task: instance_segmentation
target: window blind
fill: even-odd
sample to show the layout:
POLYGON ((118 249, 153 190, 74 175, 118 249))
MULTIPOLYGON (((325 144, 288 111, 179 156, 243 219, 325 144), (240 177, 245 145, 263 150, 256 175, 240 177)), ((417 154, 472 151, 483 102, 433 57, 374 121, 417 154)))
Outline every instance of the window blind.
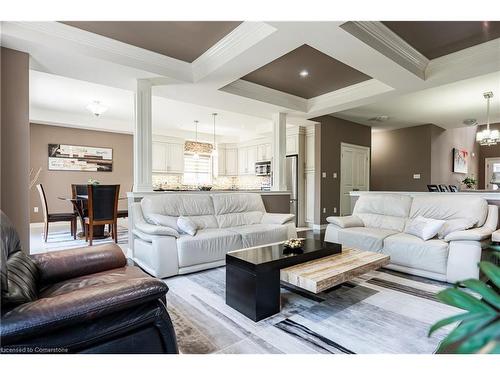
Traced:
POLYGON ((188 153, 184 153, 184 170, 183 183, 187 185, 195 185, 212 184, 212 172, 211 174, 212 165, 211 156, 209 155, 200 154, 199 158, 195 158, 194 154, 188 153))

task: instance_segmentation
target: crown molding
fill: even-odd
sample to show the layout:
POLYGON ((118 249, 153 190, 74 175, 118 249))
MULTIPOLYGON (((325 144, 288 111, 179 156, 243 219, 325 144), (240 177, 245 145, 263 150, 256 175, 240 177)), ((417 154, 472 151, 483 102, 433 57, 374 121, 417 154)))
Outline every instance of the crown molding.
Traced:
POLYGON ((421 79, 425 79, 425 73, 429 60, 423 55, 382 23, 378 21, 351 21, 339 26, 343 29, 392 60, 407 70, 416 75, 421 79))
POLYGON ((194 82, 197 82, 223 66, 228 62, 264 39, 276 31, 277 29, 264 22, 251 22, 245 21, 209 49, 192 63, 192 69, 194 82))
POLYGON ((62 49, 66 52, 72 52, 110 61, 181 81, 192 82, 191 64, 182 61, 96 34, 57 22, 3 22, 3 37, 9 36, 45 46, 52 49, 62 49))
POLYGON ((306 112, 307 108, 307 99, 302 98, 294 95, 289 94, 244 80, 240 79, 220 89, 222 91, 260 101, 264 102, 295 111, 306 112))
POLYGON ((394 90, 393 88, 375 79, 371 79, 359 83, 312 98, 308 100, 308 115, 319 116, 318 112, 326 110, 325 114, 340 110, 337 108, 346 103, 355 103, 359 100, 378 95, 394 90))

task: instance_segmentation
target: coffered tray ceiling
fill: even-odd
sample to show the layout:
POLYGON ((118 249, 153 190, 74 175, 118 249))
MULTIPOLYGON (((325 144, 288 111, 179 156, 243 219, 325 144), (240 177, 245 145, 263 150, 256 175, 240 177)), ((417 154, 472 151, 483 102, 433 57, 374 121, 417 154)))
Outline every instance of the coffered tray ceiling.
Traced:
POLYGON ((313 48, 305 44, 280 57, 243 77, 241 79, 307 99, 314 97, 370 79, 371 77, 313 48), (299 73, 305 70, 309 74, 305 77, 300 76, 299 73))
POLYGON ((77 22, 62 22, 68 25, 72 26, 126 43, 183 61, 192 62, 200 56, 212 46, 237 27, 242 22, 222 21, 200 21, 194 22, 182 21, 178 22, 168 21, 147 22, 129 21, 99 21, 85 22, 79 21, 77 22))
POLYGON ((439 57, 471 47, 500 37, 500 22, 486 21, 388 21, 382 23, 429 59, 433 59, 439 57))

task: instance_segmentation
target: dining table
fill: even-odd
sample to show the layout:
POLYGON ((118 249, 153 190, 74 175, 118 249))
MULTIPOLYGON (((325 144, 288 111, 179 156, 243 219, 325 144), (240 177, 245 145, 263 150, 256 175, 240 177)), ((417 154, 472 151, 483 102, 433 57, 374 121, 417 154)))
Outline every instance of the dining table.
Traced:
MULTIPOLYGON (((77 233, 77 238, 85 238, 85 221, 84 202, 88 200, 88 195, 76 195, 76 197, 66 197, 62 196, 58 197, 58 199, 66 201, 72 204, 75 212, 76 212, 81 224, 82 231, 77 233)), ((93 232, 93 239, 104 239, 109 237, 110 233, 107 231, 105 231, 105 225, 95 225, 93 232)), ((128 199, 125 197, 120 197, 117 199, 121 200, 128 199)))

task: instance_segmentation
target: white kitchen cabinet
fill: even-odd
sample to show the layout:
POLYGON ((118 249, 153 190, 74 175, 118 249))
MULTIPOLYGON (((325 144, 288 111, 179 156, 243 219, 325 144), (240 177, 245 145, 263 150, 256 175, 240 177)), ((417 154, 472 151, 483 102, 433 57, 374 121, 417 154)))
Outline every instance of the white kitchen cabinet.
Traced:
POLYGON ((257 146, 251 146, 247 148, 247 174, 255 175, 255 164, 257 160, 257 146))
POLYGON ((267 143, 266 145, 265 143, 265 158, 264 160, 268 161, 272 159, 273 155, 272 154, 272 147, 271 143, 267 143))
POLYGON ((180 143, 153 142, 152 147, 152 171, 158 173, 175 173, 173 174, 183 173, 184 169, 184 145, 180 143))
POLYGON ((272 156, 272 151, 271 144, 269 143, 263 143, 265 144, 260 144, 256 146, 257 148, 257 156, 256 161, 267 161, 271 160, 272 156))
POLYGON ((234 148, 229 148, 225 150, 225 175, 230 176, 237 176, 238 174, 238 149, 234 148))
POLYGON ((246 175, 248 172, 248 148, 246 147, 241 147, 239 148, 238 149, 238 175, 246 175))

